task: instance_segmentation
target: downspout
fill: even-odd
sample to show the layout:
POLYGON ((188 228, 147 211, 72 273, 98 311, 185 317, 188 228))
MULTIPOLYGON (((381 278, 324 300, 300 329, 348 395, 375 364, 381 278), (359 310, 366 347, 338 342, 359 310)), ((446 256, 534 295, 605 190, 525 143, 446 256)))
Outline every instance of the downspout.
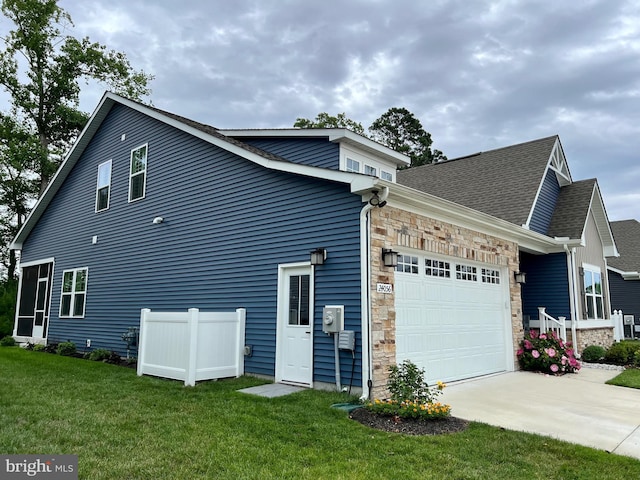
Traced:
POLYGON ((570 300, 571 316, 571 323, 572 343, 574 355, 577 355, 577 309, 578 292, 577 291, 577 282, 575 264, 576 247, 572 247, 569 251, 568 245, 564 244, 563 246, 567 256, 569 279, 570 300))
MULTIPOLYGON (((372 380, 371 373, 373 370, 371 347, 372 342, 370 325, 371 301, 370 275, 371 269, 371 250, 370 227, 370 217, 369 212, 375 207, 368 202, 362 209, 360 215, 360 249, 361 257, 360 261, 361 267, 361 290, 363 293, 361 296, 361 313, 362 375, 362 394, 361 399, 368 399, 370 395, 370 389, 372 385, 372 380)), ((385 202, 389 192, 388 187, 382 187, 382 193, 379 197, 381 202, 385 202)))

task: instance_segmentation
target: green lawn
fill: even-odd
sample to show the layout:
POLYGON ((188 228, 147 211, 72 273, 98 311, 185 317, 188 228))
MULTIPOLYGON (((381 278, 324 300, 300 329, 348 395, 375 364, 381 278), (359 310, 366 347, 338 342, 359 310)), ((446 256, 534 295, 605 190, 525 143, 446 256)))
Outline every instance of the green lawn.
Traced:
POLYGON ((181 383, 149 377, 137 377, 134 370, 100 363, 6 347, 0 349, 0 453, 78 454, 80 479, 145 479, 253 478, 366 479, 601 479, 640 478, 640 461, 534 435, 512 432, 474 422, 466 432, 433 437, 412 437, 371 430, 349 419, 345 412, 330 408, 330 404, 347 401, 341 394, 309 390, 275 399, 266 399, 238 393, 236 389, 264 383, 251 377, 215 382, 204 382, 193 388, 185 388, 181 383))
POLYGON ((608 384, 639 389, 640 389, 640 369, 627 369, 614 378, 606 382, 608 384))

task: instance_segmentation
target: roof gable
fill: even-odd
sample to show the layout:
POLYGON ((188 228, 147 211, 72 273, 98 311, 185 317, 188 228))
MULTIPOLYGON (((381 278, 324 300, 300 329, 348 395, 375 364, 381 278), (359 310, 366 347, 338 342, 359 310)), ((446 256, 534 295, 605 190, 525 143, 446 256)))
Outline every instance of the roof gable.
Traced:
POLYGON ((617 251, 615 241, 610 227, 603 200, 596 179, 587 179, 589 180, 578 181, 562 187, 547 235, 556 238, 563 238, 585 242, 585 232, 590 211, 593 215, 603 247, 605 256, 617 256, 617 251))
POLYGON ((10 245, 10 249, 21 249, 24 242, 78 161, 114 105, 118 104, 132 109, 241 157, 269 169, 349 184, 353 192, 364 190, 373 186, 377 179, 373 177, 361 174, 298 164, 246 144, 236 139, 228 137, 215 128, 171 113, 124 98, 110 92, 106 92, 41 197, 37 201, 25 223, 10 245))
POLYGON ((614 258, 607 259, 609 266, 624 272, 632 272, 638 274, 640 271, 640 222, 634 219, 618 221, 609 223, 611 227, 619 252, 620 257, 614 258))
POLYGON ((570 182, 570 177, 557 135, 549 137, 442 162, 409 169, 398 173, 397 182, 475 209, 518 225, 528 225, 538 195, 547 170, 552 165, 562 179, 570 182))

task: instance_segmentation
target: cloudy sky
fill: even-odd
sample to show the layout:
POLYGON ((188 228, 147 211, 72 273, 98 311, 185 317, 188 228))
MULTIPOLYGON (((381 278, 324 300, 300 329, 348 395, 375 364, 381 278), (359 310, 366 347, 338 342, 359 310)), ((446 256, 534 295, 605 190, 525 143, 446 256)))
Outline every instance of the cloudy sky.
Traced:
MULTIPOLYGON (((75 33, 126 53, 133 66, 154 75, 152 101, 156 106, 220 128, 291 127, 297 117, 314 118, 318 112, 343 113, 367 127, 390 107, 407 107, 433 136, 434 146, 450 158, 559 134, 574 180, 598 177, 610 220, 640 217, 640 1, 632 1, 402 0, 321 0, 231 0, 60 0, 59 4, 70 13, 76 25, 75 33)), ((83 91, 81 108, 92 112, 102 93, 101 87, 90 85, 83 91)))

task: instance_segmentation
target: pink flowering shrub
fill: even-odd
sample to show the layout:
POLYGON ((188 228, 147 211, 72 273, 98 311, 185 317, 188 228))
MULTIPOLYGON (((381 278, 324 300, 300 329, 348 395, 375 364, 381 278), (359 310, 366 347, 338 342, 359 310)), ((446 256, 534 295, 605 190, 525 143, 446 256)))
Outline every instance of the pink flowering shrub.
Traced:
POLYGON ((521 343, 521 347, 517 353, 518 360, 522 370, 537 371, 554 374, 570 373, 577 372, 581 367, 580 362, 575 358, 571 346, 571 342, 563 342, 552 330, 547 333, 540 334, 536 331, 532 330, 525 337, 521 343))

